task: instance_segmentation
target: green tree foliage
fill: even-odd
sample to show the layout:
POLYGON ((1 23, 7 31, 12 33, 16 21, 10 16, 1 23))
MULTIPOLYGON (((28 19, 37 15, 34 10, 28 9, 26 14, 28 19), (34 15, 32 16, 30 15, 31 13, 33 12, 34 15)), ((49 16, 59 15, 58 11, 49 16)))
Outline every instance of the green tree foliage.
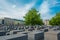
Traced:
POLYGON ((40 16, 40 12, 39 14, 38 11, 35 9, 31 9, 31 11, 30 9, 24 17, 26 25, 42 25, 43 24, 42 20, 40 16))
POLYGON ((57 14, 51 19, 49 23, 51 24, 49 25, 60 25, 60 12, 57 12, 59 13, 55 13, 57 14))

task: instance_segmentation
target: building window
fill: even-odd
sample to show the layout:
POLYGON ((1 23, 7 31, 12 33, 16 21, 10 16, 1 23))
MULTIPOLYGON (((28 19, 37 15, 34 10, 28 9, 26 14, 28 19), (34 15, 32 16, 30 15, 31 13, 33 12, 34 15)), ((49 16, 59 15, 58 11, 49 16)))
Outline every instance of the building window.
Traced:
POLYGON ((4 20, 2 20, 2 24, 4 24, 4 20))

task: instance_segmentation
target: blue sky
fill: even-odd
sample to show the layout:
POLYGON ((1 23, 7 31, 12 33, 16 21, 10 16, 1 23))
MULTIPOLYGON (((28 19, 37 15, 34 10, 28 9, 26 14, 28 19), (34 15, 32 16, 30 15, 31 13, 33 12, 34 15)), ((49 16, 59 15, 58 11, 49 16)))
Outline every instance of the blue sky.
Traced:
POLYGON ((60 12, 60 0, 0 0, 0 17, 6 17, 18 19, 23 19, 23 16, 32 8, 36 8, 39 12, 40 14, 41 12, 41 17, 43 20, 47 19, 51 19, 54 15, 55 17, 56 12, 60 12))

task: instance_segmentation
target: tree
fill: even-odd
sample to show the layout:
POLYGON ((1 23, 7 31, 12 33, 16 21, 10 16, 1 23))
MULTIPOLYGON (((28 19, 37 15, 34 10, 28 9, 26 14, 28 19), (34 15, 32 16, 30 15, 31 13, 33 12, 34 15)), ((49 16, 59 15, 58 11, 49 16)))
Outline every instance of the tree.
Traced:
POLYGON ((42 20, 40 16, 40 12, 39 14, 37 10, 33 8, 34 9, 29 10, 25 16, 24 17, 26 26, 27 25, 42 25, 43 24, 42 20))
POLYGON ((60 12, 57 12, 59 13, 55 13, 57 14, 49 21, 50 25, 60 25, 60 12))

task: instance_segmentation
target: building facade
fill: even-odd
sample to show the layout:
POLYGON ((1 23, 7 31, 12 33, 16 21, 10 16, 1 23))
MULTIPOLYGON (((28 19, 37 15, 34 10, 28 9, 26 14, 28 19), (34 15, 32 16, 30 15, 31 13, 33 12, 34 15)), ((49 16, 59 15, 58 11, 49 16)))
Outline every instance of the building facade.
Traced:
POLYGON ((44 25, 48 25, 47 26, 49 25, 49 20, 44 20, 44 25))
POLYGON ((9 25, 23 25, 25 23, 23 22, 25 21, 16 19, 8 18, 2 18, 4 19, 0 19, 0 24, 9 25))

